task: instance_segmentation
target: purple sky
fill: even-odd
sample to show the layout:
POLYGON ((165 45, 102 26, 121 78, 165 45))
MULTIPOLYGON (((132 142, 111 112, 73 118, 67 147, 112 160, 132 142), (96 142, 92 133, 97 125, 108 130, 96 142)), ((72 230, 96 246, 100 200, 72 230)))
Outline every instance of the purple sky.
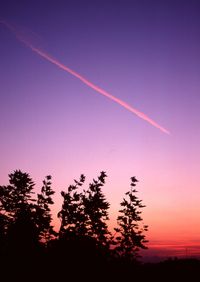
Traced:
POLYGON ((200 136, 200 2, 191 0, 185 1, 150 1, 141 0, 135 1, 84 0, 62 1, 18 1, 0 0, 0 18, 18 27, 25 37, 37 47, 50 54, 62 63, 76 71, 100 87, 143 112, 171 132, 169 136, 88 87, 76 78, 43 59, 17 40, 15 36, 1 24, 0 29, 0 129, 1 134, 0 159, 0 184, 8 184, 8 174, 17 168, 30 173, 39 187, 45 175, 52 174, 54 186, 57 192, 55 212, 60 208, 60 199, 59 192, 72 183, 73 179, 84 173, 89 181, 97 176, 102 169, 109 175, 105 189, 105 193, 111 204, 111 220, 113 221, 124 193, 128 190, 131 176, 136 176, 139 181, 138 188, 140 197, 147 206, 144 212, 145 223, 149 224, 148 239, 165 243, 171 240, 187 244, 200 240, 200 197, 199 188, 200 152, 199 148, 200 136))

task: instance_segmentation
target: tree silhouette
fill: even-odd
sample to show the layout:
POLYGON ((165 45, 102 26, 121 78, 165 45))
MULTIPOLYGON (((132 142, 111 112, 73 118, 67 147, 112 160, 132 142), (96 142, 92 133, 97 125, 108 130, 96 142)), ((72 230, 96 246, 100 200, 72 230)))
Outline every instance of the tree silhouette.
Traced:
POLYGON ((52 218, 50 206, 54 204, 52 197, 52 195, 56 192, 52 190, 51 185, 51 175, 47 176, 43 182, 43 185, 41 189, 41 193, 37 195, 37 205, 35 205, 36 213, 36 224, 38 228, 39 236, 39 240, 44 243, 47 244, 50 240, 54 239, 57 234, 54 230, 52 224, 51 226, 52 218))
POLYGON ((33 202, 35 201, 32 197, 33 192, 32 192, 34 185, 33 181, 27 173, 23 173, 19 170, 17 170, 13 173, 9 174, 9 181, 10 185, 6 186, 0 186, 0 206, 1 216, 4 217, 4 222, 6 222, 5 230, 7 230, 10 224, 14 223, 18 214, 21 212, 19 211, 25 210, 29 208, 33 208, 33 202))
POLYGON ((88 236, 92 238, 96 241, 97 245, 102 246, 109 248, 110 241, 109 239, 111 234, 108 230, 108 226, 106 222, 107 221, 109 220, 108 214, 108 210, 110 205, 106 200, 104 195, 102 192, 102 188, 105 183, 105 179, 107 176, 106 174, 103 170, 97 180, 93 179, 93 182, 89 184, 89 188, 88 190, 84 190, 83 199, 84 211, 87 218, 88 218, 87 223, 87 230, 88 236))
POLYGON ((70 257, 70 263, 73 264, 72 261, 79 263, 83 266, 86 262, 92 264, 93 266, 101 261, 109 251, 110 241, 109 236, 111 236, 106 222, 108 219, 108 212, 109 204, 106 200, 102 192, 102 186, 105 184, 106 172, 101 172, 97 180, 93 179, 93 182, 89 184, 89 188, 80 190, 85 181, 85 176, 81 174, 80 181, 74 180, 75 184, 68 187, 67 192, 61 192, 63 199, 62 209, 58 214, 58 216, 61 220, 61 225, 59 233, 60 248, 63 256, 64 248, 70 257), (86 256, 88 260, 85 260, 86 256))
POLYGON ((111 280, 121 281, 128 280, 133 276, 135 280, 146 281, 157 277, 162 280, 166 278, 168 282, 172 278, 195 280, 199 272, 200 260, 190 259, 173 259, 157 264, 138 264, 139 251, 146 248, 145 232, 148 228, 143 222, 141 214, 144 207, 141 200, 136 195, 137 190, 135 188, 137 181, 136 177, 131 177, 131 190, 125 193, 117 219, 118 226, 115 228, 116 234, 112 237, 108 229, 107 220, 109 220, 108 211, 109 205, 102 191, 106 177, 106 173, 102 171, 99 176, 90 183, 87 189, 81 189, 85 181, 85 175, 81 175, 79 180, 74 180, 74 184, 69 186, 66 192, 61 192, 63 202, 61 210, 58 214, 61 224, 58 236, 53 229, 51 209, 50 208, 53 203, 52 197, 54 193, 51 187, 51 176, 47 176, 43 182, 41 192, 36 195, 33 190, 35 185, 29 174, 17 170, 9 175, 9 185, 0 187, 0 260, 1 272, 0 276, 9 281, 15 280, 26 281, 30 276, 35 280, 47 281, 68 279, 92 281, 98 278, 103 280, 105 277, 111 280))
POLYGON ((63 202, 61 212, 60 210, 57 217, 61 219, 61 224, 59 232, 59 238, 66 237, 82 236, 86 235, 87 231, 86 224, 86 220, 87 220, 84 212, 84 208, 82 202, 82 193, 77 191, 84 183, 85 181, 85 177, 82 173, 79 181, 75 180, 74 179, 75 184, 68 187, 67 192, 61 191, 61 195, 63 198, 63 202))
POLYGON ((7 252, 12 254, 12 256, 19 255, 29 255, 33 252, 37 245, 38 241, 38 231, 34 221, 35 209, 34 199, 32 198, 34 183, 28 174, 24 173, 17 169, 14 173, 9 174, 9 181, 10 185, 0 187, 1 193, 1 210, 4 210, 4 214, 7 218, 7 224, 5 228, 6 238, 6 244, 7 252))
POLYGON ((135 177, 131 177, 131 190, 126 193, 126 196, 120 204, 122 208, 117 219, 118 225, 115 229, 116 235, 114 238, 108 228, 108 223, 109 217, 108 210, 110 205, 102 191, 107 175, 103 170, 99 176, 90 183, 86 189, 82 187, 85 183, 85 177, 82 173, 79 180, 74 180, 74 184, 69 186, 66 192, 62 191, 61 195, 63 199, 62 208, 58 213, 58 217, 61 222, 58 234, 53 230, 51 208, 54 203, 52 197, 55 193, 51 187, 51 176, 46 176, 43 182, 41 192, 35 195, 34 190, 35 185, 29 174, 17 170, 9 175, 9 185, 5 186, 0 186, 0 262, 16 270, 20 270, 20 275, 25 272, 30 273, 36 269, 43 272, 44 279, 51 278, 50 271, 45 272, 45 269, 55 269, 54 274, 56 278, 61 268, 63 275, 71 271, 73 275, 79 270, 81 277, 88 278, 88 266, 90 274, 91 269, 102 272, 102 280, 108 270, 114 277, 121 273, 123 279, 124 271, 116 272, 116 262, 130 262, 137 261, 139 250, 145 247, 146 240, 143 232, 147 230, 147 226, 142 224, 141 212, 140 209, 144 207, 139 199, 135 195, 136 191, 134 187, 137 181, 135 177), (67 272, 64 271, 67 266, 67 272))
POLYGON ((55 233, 51 224, 52 218, 50 211, 49 205, 53 204, 52 196, 54 193, 51 188, 51 181, 50 183, 51 176, 47 176, 43 182, 43 186, 40 194, 37 195, 37 199, 32 198, 34 194, 33 190, 35 185, 28 173, 24 173, 17 169, 14 173, 9 174, 9 181, 10 185, 6 186, 0 186, 0 220, 2 234, 6 240, 7 249, 13 253, 33 253, 39 246, 41 241, 44 243, 49 241, 55 233))
POLYGON ((128 199, 124 198, 120 204, 122 209, 118 211, 122 214, 117 217, 118 227, 114 229, 116 232, 116 236, 114 241, 115 247, 115 252, 117 256, 127 261, 136 261, 139 255, 138 253, 140 249, 146 249, 145 243, 149 242, 145 238, 144 231, 147 231, 148 226, 143 224, 141 214, 141 208, 145 207, 135 194, 138 191, 134 188, 138 181, 135 177, 131 177, 131 190, 125 193, 128 199))
POLYGON ((0 186, 0 202, 1 214, 2 214, 7 217, 7 222, 10 223, 14 221, 16 216, 17 212, 23 208, 23 209, 31 203, 29 202, 31 202, 35 201, 31 199, 32 189, 33 191, 34 184, 32 180, 27 173, 23 173, 19 170, 17 170, 13 173, 9 174, 9 181, 10 185, 6 186, 0 186))
POLYGON ((94 239, 98 243, 104 245, 108 244, 108 240, 107 236, 109 235, 108 227, 106 223, 108 219, 108 213, 109 203, 106 201, 101 189, 105 183, 106 173, 102 171, 97 180, 93 179, 93 182, 89 184, 89 188, 80 192, 77 190, 85 183, 85 176, 81 174, 80 181, 74 180, 75 184, 69 186, 67 192, 61 192, 61 194, 64 199, 62 207, 62 210, 58 213, 58 217, 61 219, 60 236, 64 234, 69 236, 70 234, 79 237, 85 236, 94 239))

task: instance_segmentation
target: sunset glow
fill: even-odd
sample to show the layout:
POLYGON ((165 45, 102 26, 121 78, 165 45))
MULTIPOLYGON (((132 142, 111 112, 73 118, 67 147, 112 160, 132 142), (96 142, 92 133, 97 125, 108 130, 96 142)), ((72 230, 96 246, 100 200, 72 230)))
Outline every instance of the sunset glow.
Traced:
POLYGON ((52 175, 52 186, 55 191, 53 211, 55 227, 58 231, 60 222, 57 216, 62 204, 60 192, 65 190, 82 172, 86 177, 86 187, 94 179, 98 177, 100 171, 106 171, 108 176, 103 191, 110 204, 110 228, 115 228, 120 203, 130 186, 130 177, 135 176, 138 180, 137 186, 138 196, 145 206, 142 216, 149 229, 146 235, 149 248, 143 255, 154 257, 161 256, 200 256, 200 195, 199 191, 200 149, 200 78, 200 2, 195 0, 143 1, 101 1, 84 0, 66 1, 9 1, 0 2, 0 54, 1 58, 0 69, 0 129, 1 135, 0 158, 0 185, 8 185, 8 174, 17 168, 30 174, 36 184, 36 193, 38 192, 46 175, 52 175))

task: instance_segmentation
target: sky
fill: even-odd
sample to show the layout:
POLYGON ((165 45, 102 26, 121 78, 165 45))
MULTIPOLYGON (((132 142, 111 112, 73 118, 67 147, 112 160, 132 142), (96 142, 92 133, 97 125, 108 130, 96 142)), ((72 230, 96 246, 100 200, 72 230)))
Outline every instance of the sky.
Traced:
POLYGON ((29 173, 36 183, 36 192, 42 185, 42 181, 46 175, 52 175, 53 187, 56 192, 53 210, 55 225, 59 225, 56 215, 62 205, 60 191, 64 190, 82 173, 86 175, 86 185, 99 175, 100 171, 106 171, 108 178, 103 190, 110 204, 110 228, 116 225, 117 212, 125 192, 130 189, 130 177, 135 176, 139 181, 137 186, 138 196, 146 206, 142 213, 145 224, 149 224, 149 230, 146 235, 149 242, 149 254, 160 255, 165 253, 186 255, 200 254, 200 195, 199 191, 200 145, 200 79, 200 2, 193 0, 131 0, 81 0, 22 1, 0 0, 0 131, 1 135, 0 148, 0 185, 8 184, 8 174, 18 169, 29 173), (171 133, 167 134, 114 101, 104 96, 76 77, 43 57, 31 49, 30 45, 40 50, 66 67, 71 69, 98 87, 146 115, 160 126, 171 133), (5 22, 15 28, 15 33, 4 24, 5 22), (19 35, 28 45, 19 40, 19 35))

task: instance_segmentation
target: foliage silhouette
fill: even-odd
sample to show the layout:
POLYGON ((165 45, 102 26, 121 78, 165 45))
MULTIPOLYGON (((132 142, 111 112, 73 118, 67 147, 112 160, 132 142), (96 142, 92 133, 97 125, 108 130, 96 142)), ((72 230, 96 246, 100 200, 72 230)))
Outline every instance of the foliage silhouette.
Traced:
POLYGON ((41 194, 37 194, 37 199, 33 198, 34 194, 33 190, 35 185, 28 173, 24 173, 17 169, 14 173, 9 174, 9 186, 0 186, 0 208, 1 228, 3 240, 4 250, 7 254, 14 256, 33 256, 41 248, 43 244, 52 239, 52 235, 56 234, 51 223, 52 217, 50 211, 49 205, 53 203, 51 196, 54 194, 50 186, 51 185, 50 181, 51 177, 47 176, 43 182, 43 186, 41 190, 41 194))
POLYGON ((38 237, 36 226, 35 227, 33 222, 34 210, 34 202, 35 200, 31 198, 34 185, 32 180, 27 173, 23 173, 19 170, 16 170, 15 172, 9 175, 9 179, 10 185, 6 186, 0 186, 1 196, 1 216, 3 213, 6 218, 6 224, 4 227, 4 235, 6 235, 6 246, 9 251, 17 254, 20 250, 20 253, 24 252, 28 252, 28 250, 34 246, 37 241, 38 237))
MULTIPOLYGON (((61 192, 63 200, 61 210, 57 213, 60 220, 60 228, 58 232, 55 232, 52 222, 52 216, 51 207, 54 203, 53 198, 54 192, 51 187, 51 176, 45 176, 41 190, 38 194, 34 193, 35 184, 29 175, 19 170, 9 174, 9 185, 5 186, 0 186, 0 264, 16 270, 15 273, 19 273, 20 280, 23 275, 25 280, 26 274, 35 273, 36 277, 39 272, 43 273, 40 279, 47 280, 53 277, 56 279, 66 276, 75 276, 81 278, 92 278, 91 273, 92 270, 98 272, 98 278, 104 279, 109 275, 111 280, 119 278, 123 280, 133 275, 134 269, 134 277, 140 277, 141 269, 147 271, 151 272, 148 267, 134 263, 138 261, 140 249, 145 249, 147 240, 144 234, 147 230, 147 225, 144 225, 141 213, 143 206, 142 201, 137 198, 135 187, 138 180, 134 177, 131 178, 131 189, 125 194, 126 196, 120 204, 121 206, 117 220, 118 225, 115 229, 116 233, 114 237, 108 228, 109 212, 110 205, 102 191, 107 175, 104 171, 85 188, 85 177, 82 173, 79 180, 74 180, 74 184, 70 185, 66 190, 61 192)), ((7 276, 9 272, 7 268, 7 276)))
POLYGON ((82 236, 86 235, 87 231, 86 224, 86 217, 84 213, 84 208, 82 202, 82 193, 77 191, 79 187, 80 187, 84 184, 85 180, 85 176, 82 174, 80 177, 79 181, 75 180, 74 179, 75 184, 68 187, 67 192, 61 191, 61 195, 63 198, 63 202, 61 211, 59 211, 58 216, 61 220, 61 224, 59 234, 60 239, 64 237, 68 238, 76 236, 82 236))
POLYGON ((143 224, 138 224, 142 222, 141 211, 142 208, 145 207, 135 194, 138 191, 134 188, 138 181, 135 177, 131 177, 131 190, 125 193, 128 199, 124 198, 120 204, 122 209, 118 211, 122 214, 117 217, 118 227, 114 229, 116 232, 116 236, 114 241, 115 249, 115 254, 126 261, 136 261, 138 257, 138 253, 140 249, 148 248, 144 244, 148 242, 145 238, 144 232, 148 230, 148 226, 143 224))
POLYGON ((138 262, 140 249, 146 248, 146 236, 144 235, 148 228, 143 223, 141 211, 144 206, 137 196, 135 187, 137 182, 135 177, 131 177, 131 189, 125 194, 126 196, 121 203, 120 214, 117 219, 117 224, 115 237, 109 232, 107 222, 109 218, 108 210, 110 206, 102 192, 106 177, 106 172, 101 172, 97 179, 93 179, 86 190, 82 188, 85 183, 85 175, 81 175, 79 180, 74 180, 74 184, 69 186, 66 192, 62 191, 61 195, 63 199, 62 207, 58 214, 61 224, 58 233, 53 229, 51 207, 54 203, 52 198, 55 192, 51 189, 51 176, 47 176, 43 182, 41 192, 36 195, 33 190, 35 185, 29 174, 17 170, 9 175, 9 185, 0 187, 0 260, 1 272, 0 277, 5 277, 7 281, 14 280, 27 281, 31 276, 34 280, 45 281, 59 280, 66 281, 77 281, 81 280, 93 281, 98 279, 114 281, 124 281, 133 278, 141 282, 149 280, 160 281, 178 281, 183 280, 194 281, 199 273, 200 265, 200 260, 185 260, 177 259, 155 264, 148 263, 144 264, 138 262))
POLYGON ((89 188, 88 190, 84 190, 83 198, 84 211, 87 218, 87 223, 88 227, 87 228, 87 232, 88 236, 92 238, 96 241, 97 245, 100 245, 105 247, 108 248, 110 247, 110 243, 109 239, 111 234, 108 230, 107 220, 108 221, 109 220, 108 211, 110 205, 106 200, 104 195, 102 192, 102 188, 105 183, 105 179, 107 176, 106 174, 103 170, 97 180, 93 179, 93 182, 89 184, 89 188))
POLYGON ((35 205, 36 211, 37 220, 37 224, 39 231, 39 240, 47 244, 51 240, 57 236, 57 234, 54 230, 52 224, 51 226, 52 218, 50 206, 54 204, 52 197, 52 195, 56 192, 52 190, 51 185, 51 177, 49 174, 43 182, 43 185, 41 189, 41 193, 37 195, 37 205, 35 205))
POLYGON ((82 187, 85 181, 85 177, 82 173, 79 180, 74 180, 74 184, 69 186, 66 192, 62 191, 61 194, 63 201, 62 208, 58 215, 61 220, 61 225, 59 233, 59 240, 58 244, 60 251, 59 256, 63 255, 63 249, 68 253, 68 259, 65 254, 66 259, 70 260, 70 265, 71 265, 78 260, 83 266, 86 256, 87 258, 87 263, 90 262, 93 266, 103 260, 109 251, 110 243, 109 239, 110 235, 106 221, 108 220, 108 212, 109 204, 106 200, 102 192, 102 188, 105 183, 106 174, 105 172, 101 172, 97 180, 93 179, 93 182, 89 184, 89 188, 87 190, 83 189, 79 191, 82 187))
POLYGON ((10 185, 6 186, 0 186, 0 206, 1 216, 4 216, 4 222, 5 224, 4 229, 6 233, 6 231, 11 223, 13 223, 15 219, 18 212, 23 209, 23 210, 29 206, 32 207, 30 202, 35 201, 31 199, 31 195, 34 185, 33 181, 32 180, 27 173, 23 173, 19 170, 17 170, 13 173, 9 174, 9 179, 10 185))

